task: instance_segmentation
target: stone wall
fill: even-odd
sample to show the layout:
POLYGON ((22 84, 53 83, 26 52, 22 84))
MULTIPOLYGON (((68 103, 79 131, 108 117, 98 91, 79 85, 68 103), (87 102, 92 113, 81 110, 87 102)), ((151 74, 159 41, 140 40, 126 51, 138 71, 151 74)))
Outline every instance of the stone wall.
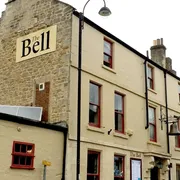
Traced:
POLYGON ((46 82, 50 82, 50 97, 48 118, 50 122, 66 121, 68 118, 69 94, 69 75, 70 53, 72 18, 72 7, 56 0, 15 0, 13 1, 9 1, 6 6, 6 10, 3 14, 0 20, 0 62, 1 66, 0 71, 0 104, 13 105, 20 105, 24 106, 31 105, 35 105, 36 84, 46 82), (36 57, 20 62, 16 63, 16 42, 17 38, 53 25, 57 25, 57 30, 56 51, 36 57))

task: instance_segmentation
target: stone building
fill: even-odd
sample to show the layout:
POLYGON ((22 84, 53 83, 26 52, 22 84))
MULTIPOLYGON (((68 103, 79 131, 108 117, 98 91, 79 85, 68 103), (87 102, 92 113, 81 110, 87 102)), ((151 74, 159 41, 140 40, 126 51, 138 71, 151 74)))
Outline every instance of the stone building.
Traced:
MULTIPOLYGON (((166 124, 164 120, 176 121, 180 114, 180 79, 172 68, 172 60, 166 56, 166 49, 162 39, 156 40, 151 48, 151 59, 143 55, 90 20, 85 17, 83 36, 82 65, 81 134, 81 158, 80 165, 81 169, 80 178, 86 180, 132 179, 136 178, 150 180, 162 179, 166 180, 180 178, 180 160, 179 156, 180 146, 180 138, 167 135, 170 124, 166 124)), ((78 21, 79 13, 71 6, 56 0, 9 0, 0 22, 0 60, 1 64, 0 73, 0 105, 33 106, 43 107, 42 124, 58 126, 62 122, 68 125, 66 175, 65 180, 76 180, 77 118, 77 87, 78 81, 77 77, 78 63, 78 21)), ((30 176, 27 171, 22 171, 26 176, 30 176)), ((56 180, 56 172, 51 176, 56 180)), ((58 145, 54 142, 53 149, 58 145)))

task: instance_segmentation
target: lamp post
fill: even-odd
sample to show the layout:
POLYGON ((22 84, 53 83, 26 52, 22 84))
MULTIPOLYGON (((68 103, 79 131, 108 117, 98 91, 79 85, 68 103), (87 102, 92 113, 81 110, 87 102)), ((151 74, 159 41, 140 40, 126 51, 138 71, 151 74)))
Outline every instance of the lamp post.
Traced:
MULTIPOLYGON (((80 12, 79 15, 79 32, 78 49, 78 83, 77 106, 77 154, 76 171, 76 180, 80 180, 80 145, 81 127, 81 77, 82 59, 82 32, 84 28, 84 12, 87 5, 90 1, 91 0, 88 0, 85 4, 83 8, 83 12, 80 12)), ((104 4, 104 5, 99 11, 99 15, 104 16, 109 16, 111 13, 110 9, 107 6, 106 8, 106 4, 105 0, 103 0, 104 4)))

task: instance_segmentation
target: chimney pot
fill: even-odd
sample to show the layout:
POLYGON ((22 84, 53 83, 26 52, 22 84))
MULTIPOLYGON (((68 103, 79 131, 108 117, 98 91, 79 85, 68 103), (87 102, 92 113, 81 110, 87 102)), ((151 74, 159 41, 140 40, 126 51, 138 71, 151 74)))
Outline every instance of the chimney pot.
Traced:
POLYGON ((161 38, 161 45, 163 45, 163 38, 161 38))
POLYGON ((156 40, 153 40, 153 46, 157 45, 156 40))
POLYGON ((157 45, 160 45, 160 39, 157 39, 157 45))

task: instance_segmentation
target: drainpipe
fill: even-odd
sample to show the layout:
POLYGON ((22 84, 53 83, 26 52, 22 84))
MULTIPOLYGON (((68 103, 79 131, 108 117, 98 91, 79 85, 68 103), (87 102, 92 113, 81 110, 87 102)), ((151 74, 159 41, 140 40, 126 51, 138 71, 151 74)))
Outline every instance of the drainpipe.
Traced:
POLYGON ((67 130, 65 130, 64 133, 64 144, 63 157, 63 163, 62 172, 62 176, 61 180, 65 180, 65 174, 66 162, 66 158, 67 144, 67 130))
MULTIPOLYGON (((164 78, 165 92, 165 100, 166 112, 166 116, 167 120, 165 121, 167 121, 166 125, 166 129, 167 141, 167 153, 170 153, 170 147, 169 134, 168 136, 169 131, 168 118, 168 105, 167 90, 167 83, 166 72, 164 69, 164 78)), ((171 180, 171 171, 169 168, 168 174, 169 180, 171 180)))
POLYGON ((146 106, 146 124, 145 129, 148 129, 149 125, 149 119, 148 104, 148 91, 147 76, 147 60, 145 60, 144 63, 145 78, 145 92, 146 106))

